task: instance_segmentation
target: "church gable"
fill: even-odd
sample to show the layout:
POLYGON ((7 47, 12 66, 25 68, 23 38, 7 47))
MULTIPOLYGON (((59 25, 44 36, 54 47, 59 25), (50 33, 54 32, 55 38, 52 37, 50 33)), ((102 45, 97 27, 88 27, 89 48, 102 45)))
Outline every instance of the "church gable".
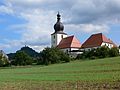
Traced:
POLYGON ((78 41, 80 40, 76 40, 78 39, 74 37, 76 36, 70 36, 62 39, 57 47, 61 49, 68 48, 80 48, 81 46, 80 42, 78 41))

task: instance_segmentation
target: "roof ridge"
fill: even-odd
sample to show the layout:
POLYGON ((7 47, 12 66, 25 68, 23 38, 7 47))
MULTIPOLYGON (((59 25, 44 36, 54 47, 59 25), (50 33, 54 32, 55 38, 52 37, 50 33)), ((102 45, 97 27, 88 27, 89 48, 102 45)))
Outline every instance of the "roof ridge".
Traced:
POLYGON ((74 35, 70 36, 68 36, 62 39, 64 39, 69 38, 73 36, 74 38, 74 35))
POLYGON ((79 42, 80 45, 80 43, 78 39, 74 36, 72 39, 71 45, 72 47, 72 43, 77 43, 75 42, 73 41, 76 40, 79 42))
POLYGON ((73 40, 75 37, 74 35, 70 36, 72 37, 72 42, 71 40, 70 46, 72 46, 73 40))
POLYGON ((91 35, 103 34, 104 33, 99 32, 101 33, 97 33, 91 35))

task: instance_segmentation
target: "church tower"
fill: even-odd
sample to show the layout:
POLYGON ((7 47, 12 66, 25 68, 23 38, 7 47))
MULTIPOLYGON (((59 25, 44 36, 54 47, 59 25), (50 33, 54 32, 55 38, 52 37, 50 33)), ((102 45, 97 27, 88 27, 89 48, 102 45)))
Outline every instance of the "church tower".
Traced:
POLYGON ((51 35, 51 47, 56 47, 60 42, 63 38, 67 37, 67 34, 63 32, 64 28, 64 26, 61 22, 60 19, 62 18, 60 18, 61 16, 58 11, 57 17, 57 21, 55 25, 54 24, 54 28, 55 32, 52 34, 51 35))

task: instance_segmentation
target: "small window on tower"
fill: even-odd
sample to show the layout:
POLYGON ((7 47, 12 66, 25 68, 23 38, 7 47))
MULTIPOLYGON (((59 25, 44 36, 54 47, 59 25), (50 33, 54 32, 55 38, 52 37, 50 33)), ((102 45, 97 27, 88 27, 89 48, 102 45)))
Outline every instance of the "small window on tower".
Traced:
POLYGON ((55 36, 54 34, 54 38, 55 40, 55 36))
POLYGON ((62 40, 63 39, 63 35, 61 35, 62 40))

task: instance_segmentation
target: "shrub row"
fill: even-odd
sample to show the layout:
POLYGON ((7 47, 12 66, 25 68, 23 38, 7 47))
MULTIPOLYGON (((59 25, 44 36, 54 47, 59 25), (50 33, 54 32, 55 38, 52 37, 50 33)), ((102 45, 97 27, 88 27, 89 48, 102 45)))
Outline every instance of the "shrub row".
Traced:
POLYGON ((101 58, 112 57, 119 56, 119 49, 116 47, 111 48, 111 49, 106 46, 102 46, 102 47, 95 49, 94 49, 88 51, 84 51, 83 53, 78 55, 77 58, 78 59, 92 59, 101 58))
POLYGON ((17 51, 13 56, 12 54, 11 63, 13 65, 20 65, 18 66, 25 65, 30 65, 34 64, 41 65, 46 65, 58 63, 69 62, 70 60, 69 56, 62 51, 56 48, 50 48, 48 47, 46 48, 42 51, 39 53, 38 53, 36 57, 31 57, 31 55, 30 55, 23 50, 21 50, 17 51))

